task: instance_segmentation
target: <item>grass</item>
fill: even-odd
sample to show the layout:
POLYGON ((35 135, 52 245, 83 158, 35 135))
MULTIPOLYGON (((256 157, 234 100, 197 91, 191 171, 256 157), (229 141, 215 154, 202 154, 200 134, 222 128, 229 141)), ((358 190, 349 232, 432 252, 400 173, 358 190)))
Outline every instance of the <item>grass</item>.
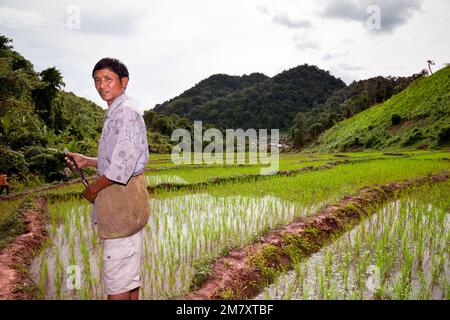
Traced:
MULTIPOLYGON (((247 182, 237 183, 226 183, 199 188, 196 192, 204 192, 215 196, 228 195, 237 195, 263 197, 268 194, 289 201, 299 201, 305 204, 310 204, 323 201, 334 201, 366 185, 381 184, 391 181, 397 181, 425 175, 450 171, 450 162, 443 160, 426 161, 400 158, 396 159, 376 160, 364 163, 347 164, 334 167, 330 169, 302 173, 287 177, 283 176, 271 176, 247 182)), ((189 194, 192 190, 164 190, 155 192, 154 197, 165 198, 189 194)))
POLYGON ((450 129, 449 113, 450 99, 450 83, 449 79, 450 73, 450 67, 445 67, 429 77, 421 78, 412 83, 404 90, 383 103, 379 104, 337 124, 322 134, 313 150, 322 152, 337 151, 343 151, 361 147, 379 149, 383 148, 416 147, 424 144, 430 147, 440 146, 445 147, 449 146, 448 134, 450 129), (402 120, 398 125, 392 126, 391 117, 394 113, 401 116, 402 120))
POLYGON ((19 200, 9 200, 1 202, 0 219, 0 251, 5 248, 8 244, 25 231, 25 220, 21 212, 29 208, 32 208, 32 202, 30 198, 19 200))
POLYGON ((11 214, 13 212, 18 208, 21 202, 21 200, 4 200, 0 202, 1 203, 0 210, 0 224, 1 226, 4 222, 11 214))
MULTIPOLYGON (((235 166, 233 167, 206 167, 195 169, 196 170, 186 168, 173 170, 164 170, 163 172, 151 173, 146 173, 148 185, 152 186, 163 183, 185 184, 192 183, 205 182, 211 179, 247 175, 259 175, 261 172, 261 166, 235 166)), ((280 170, 293 170, 302 168, 308 166, 318 166, 326 164, 328 161, 318 161, 316 160, 311 162, 283 163, 280 166, 280 170)))

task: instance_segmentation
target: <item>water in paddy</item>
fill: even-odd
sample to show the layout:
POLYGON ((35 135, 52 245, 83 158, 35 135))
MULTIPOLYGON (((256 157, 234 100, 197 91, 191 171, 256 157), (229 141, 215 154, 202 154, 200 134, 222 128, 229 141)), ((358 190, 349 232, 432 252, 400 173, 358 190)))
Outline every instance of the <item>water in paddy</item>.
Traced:
POLYGON ((148 175, 146 176, 145 176, 147 184, 147 185, 152 186, 154 186, 165 183, 178 184, 187 184, 188 182, 182 178, 178 176, 172 175, 148 175))
POLYGON ((256 299, 449 299, 450 285, 450 252, 449 248, 450 234, 450 218, 448 198, 445 205, 437 207, 429 203, 420 202, 413 199, 406 199, 390 203, 355 228, 307 259, 294 265, 294 270, 279 277, 275 283, 267 287, 256 299))
MULTIPOLYGON (((215 197, 205 194, 195 194, 165 199, 151 199, 149 204, 152 214, 146 228, 144 239, 144 252, 142 271, 141 299, 161 299, 189 291, 191 281, 199 267, 204 266, 204 262, 212 258, 219 256, 231 248, 253 241, 264 230, 268 230, 291 221, 296 217, 303 216, 314 213, 320 204, 312 207, 304 207, 300 204, 283 201, 272 196, 266 196, 262 198, 237 196, 229 197, 215 197)), ((91 225, 91 205, 77 204, 57 204, 52 210, 58 211, 59 219, 48 226, 49 240, 45 248, 32 264, 32 274, 42 299, 104 299, 100 270, 102 266, 102 245, 91 225)))

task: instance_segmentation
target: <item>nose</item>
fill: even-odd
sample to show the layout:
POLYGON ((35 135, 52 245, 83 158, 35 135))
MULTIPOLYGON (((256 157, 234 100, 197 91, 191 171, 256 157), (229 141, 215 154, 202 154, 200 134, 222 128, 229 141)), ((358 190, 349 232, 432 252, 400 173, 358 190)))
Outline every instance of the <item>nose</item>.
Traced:
POLYGON ((106 84, 105 81, 101 80, 98 82, 98 86, 101 90, 102 89, 104 88, 106 84))

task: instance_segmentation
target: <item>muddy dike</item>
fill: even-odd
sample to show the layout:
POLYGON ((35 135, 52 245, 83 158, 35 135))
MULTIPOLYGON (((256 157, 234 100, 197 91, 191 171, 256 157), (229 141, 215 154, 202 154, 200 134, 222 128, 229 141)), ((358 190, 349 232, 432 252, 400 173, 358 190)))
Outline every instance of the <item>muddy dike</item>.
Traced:
POLYGON ((367 209, 382 205, 398 197, 399 193, 411 187, 427 183, 436 183, 447 180, 449 176, 445 174, 417 178, 399 182, 392 182, 387 184, 370 186, 362 188, 352 195, 344 197, 338 204, 328 205, 315 215, 300 219, 276 229, 264 236, 257 242, 242 248, 232 250, 225 256, 215 261, 210 275, 195 291, 177 298, 182 300, 251 299, 255 297, 267 286, 272 283, 280 273, 291 270, 294 262, 308 257, 317 252, 323 247, 370 215, 372 211, 367 209))

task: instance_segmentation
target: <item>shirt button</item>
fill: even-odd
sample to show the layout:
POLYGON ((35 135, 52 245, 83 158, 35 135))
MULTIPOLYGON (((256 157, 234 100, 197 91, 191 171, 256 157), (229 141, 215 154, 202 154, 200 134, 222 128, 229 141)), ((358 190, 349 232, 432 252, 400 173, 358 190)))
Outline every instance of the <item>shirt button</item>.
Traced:
POLYGON ((110 259, 112 257, 109 256, 106 258, 110 259))

